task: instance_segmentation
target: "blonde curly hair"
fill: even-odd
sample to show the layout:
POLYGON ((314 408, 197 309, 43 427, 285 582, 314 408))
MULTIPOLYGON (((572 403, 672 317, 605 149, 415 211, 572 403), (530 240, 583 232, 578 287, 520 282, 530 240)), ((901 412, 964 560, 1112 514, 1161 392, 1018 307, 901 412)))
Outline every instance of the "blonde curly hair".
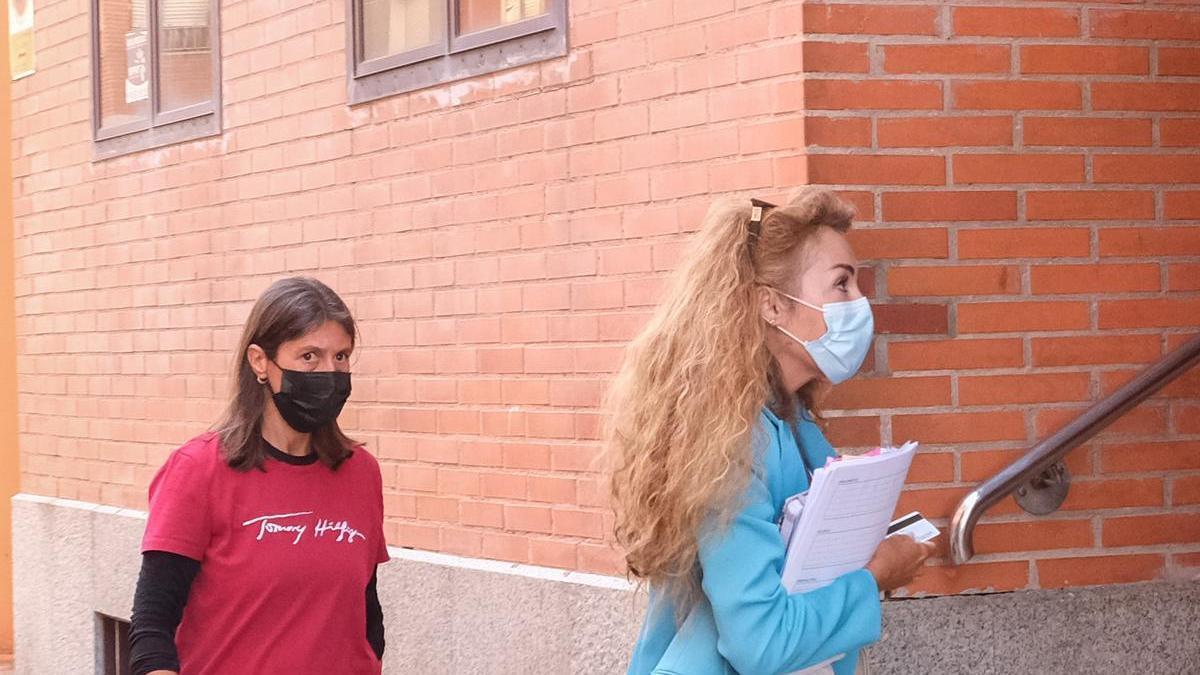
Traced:
POLYGON ((611 500, 616 512, 615 537, 623 548, 629 574, 676 596, 680 609, 691 605, 699 593, 698 540, 703 526, 728 527, 754 468, 751 434, 765 404, 791 421, 798 401, 816 414, 815 382, 794 393, 781 390, 777 363, 766 346, 766 325, 760 314, 760 287, 783 288, 794 273, 795 253, 825 226, 846 233, 854 216, 854 209, 829 190, 805 189, 793 193, 786 203, 766 211, 757 234, 750 234, 751 202, 747 199, 720 199, 711 206, 663 301, 639 336, 631 344, 607 397, 606 451, 611 460, 611 500))

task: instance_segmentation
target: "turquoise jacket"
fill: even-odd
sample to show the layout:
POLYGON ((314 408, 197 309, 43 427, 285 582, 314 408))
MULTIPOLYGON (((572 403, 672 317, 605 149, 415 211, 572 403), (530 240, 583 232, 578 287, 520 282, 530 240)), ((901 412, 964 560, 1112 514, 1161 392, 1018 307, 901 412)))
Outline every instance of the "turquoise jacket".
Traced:
POLYGON ((785 552, 778 525, 785 499, 809 488, 809 470, 822 466, 834 451, 815 423, 803 418, 798 425, 799 445, 788 423, 764 409, 756 441, 761 469, 753 474, 739 513, 726 531, 701 539, 699 552, 703 597, 688 611, 681 625, 676 624, 676 608, 668 597, 652 588, 647 613, 628 671, 629 675, 771 675, 799 670, 845 653, 846 657, 832 664, 836 675, 853 674, 860 649, 878 640, 881 633, 881 607, 877 585, 871 573, 860 570, 844 575, 828 586, 806 593, 789 595, 780 584, 785 552))

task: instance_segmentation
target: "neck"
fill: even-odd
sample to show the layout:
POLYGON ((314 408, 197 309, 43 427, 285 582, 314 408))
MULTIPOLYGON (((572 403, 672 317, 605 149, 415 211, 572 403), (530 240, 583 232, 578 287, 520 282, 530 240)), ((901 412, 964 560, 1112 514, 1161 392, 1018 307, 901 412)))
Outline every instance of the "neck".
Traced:
POLYGON ((811 382, 816 379, 816 375, 811 373, 801 373, 789 372, 785 369, 781 375, 782 383, 786 391, 795 393, 811 382))
POLYGON ((298 432, 285 422, 272 401, 269 398, 263 415, 262 434, 263 438, 274 447, 287 454, 295 456, 307 456, 310 452, 310 444, 311 434, 298 432))
POLYGON ((766 344, 779 366, 780 383, 785 391, 794 393, 819 377, 819 372, 807 353, 796 354, 796 344, 788 337, 778 330, 771 330, 767 337, 766 344))

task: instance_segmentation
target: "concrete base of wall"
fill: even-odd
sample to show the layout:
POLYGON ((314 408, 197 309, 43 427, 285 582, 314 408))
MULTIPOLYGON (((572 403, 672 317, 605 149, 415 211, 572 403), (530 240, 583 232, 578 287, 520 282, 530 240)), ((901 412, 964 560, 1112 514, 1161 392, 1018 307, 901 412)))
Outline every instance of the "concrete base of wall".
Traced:
MULTIPOLYGON (((645 602, 621 579, 394 549, 394 560, 380 571, 379 586, 387 620, 386 673, 448 674, 623 673, 645 602)), ((1200 659, 1200 583, 1157 583, 1062 591, 1044 591, 892 601, 885 605, 884 639, 869 652, 872 673, 1101 673, 1194 672, 1200 659)), ((146 516, 140 512, 29 495, 13 498, 16 673, 33 675, 82 673, 94 670, 97 650, 96 612, 127 620, 139 564, 138 547, 146 516)))
MULTIPOLYGON (((385 672, 428 675, 477 673, 616 673, 624 670, 645 602, 620 579, 392 548, 393 561, 380 569, 379 590, 386 618, 385 672)), ((16 673, 34 675, 92 672, 98 651, 96 612, 128 621, 140 562, 139 549, 146 513, 80 502, 20 494, 13 499, 16 673)))
POLYGON ((1062 590, 1049 590, 894 601, 885 604, 883 639, 869 651, 872 673, 970 673, 974 675, 1116 673, 1200 673, 1200 582, 1166 583, 1161 582, 1062 590))

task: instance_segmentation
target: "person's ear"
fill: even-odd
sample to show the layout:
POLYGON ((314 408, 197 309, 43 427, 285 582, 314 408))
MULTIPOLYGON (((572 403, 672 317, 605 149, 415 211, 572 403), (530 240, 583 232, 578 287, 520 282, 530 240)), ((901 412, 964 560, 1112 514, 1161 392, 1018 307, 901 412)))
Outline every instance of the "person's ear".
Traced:
POLYGON ((760 314, 763 320, 771 325, 775 325, 781 320, 783 309, 779 296, 769 288, 764 286, 759 286, 758 289, 760 304, 760 314))
POLYGON ((255 344, 251 344, 247 349, 246 357, 247 361, 259 382, 264 384, 267 380, 269 359, 263 349, 259 346, 255 344))

